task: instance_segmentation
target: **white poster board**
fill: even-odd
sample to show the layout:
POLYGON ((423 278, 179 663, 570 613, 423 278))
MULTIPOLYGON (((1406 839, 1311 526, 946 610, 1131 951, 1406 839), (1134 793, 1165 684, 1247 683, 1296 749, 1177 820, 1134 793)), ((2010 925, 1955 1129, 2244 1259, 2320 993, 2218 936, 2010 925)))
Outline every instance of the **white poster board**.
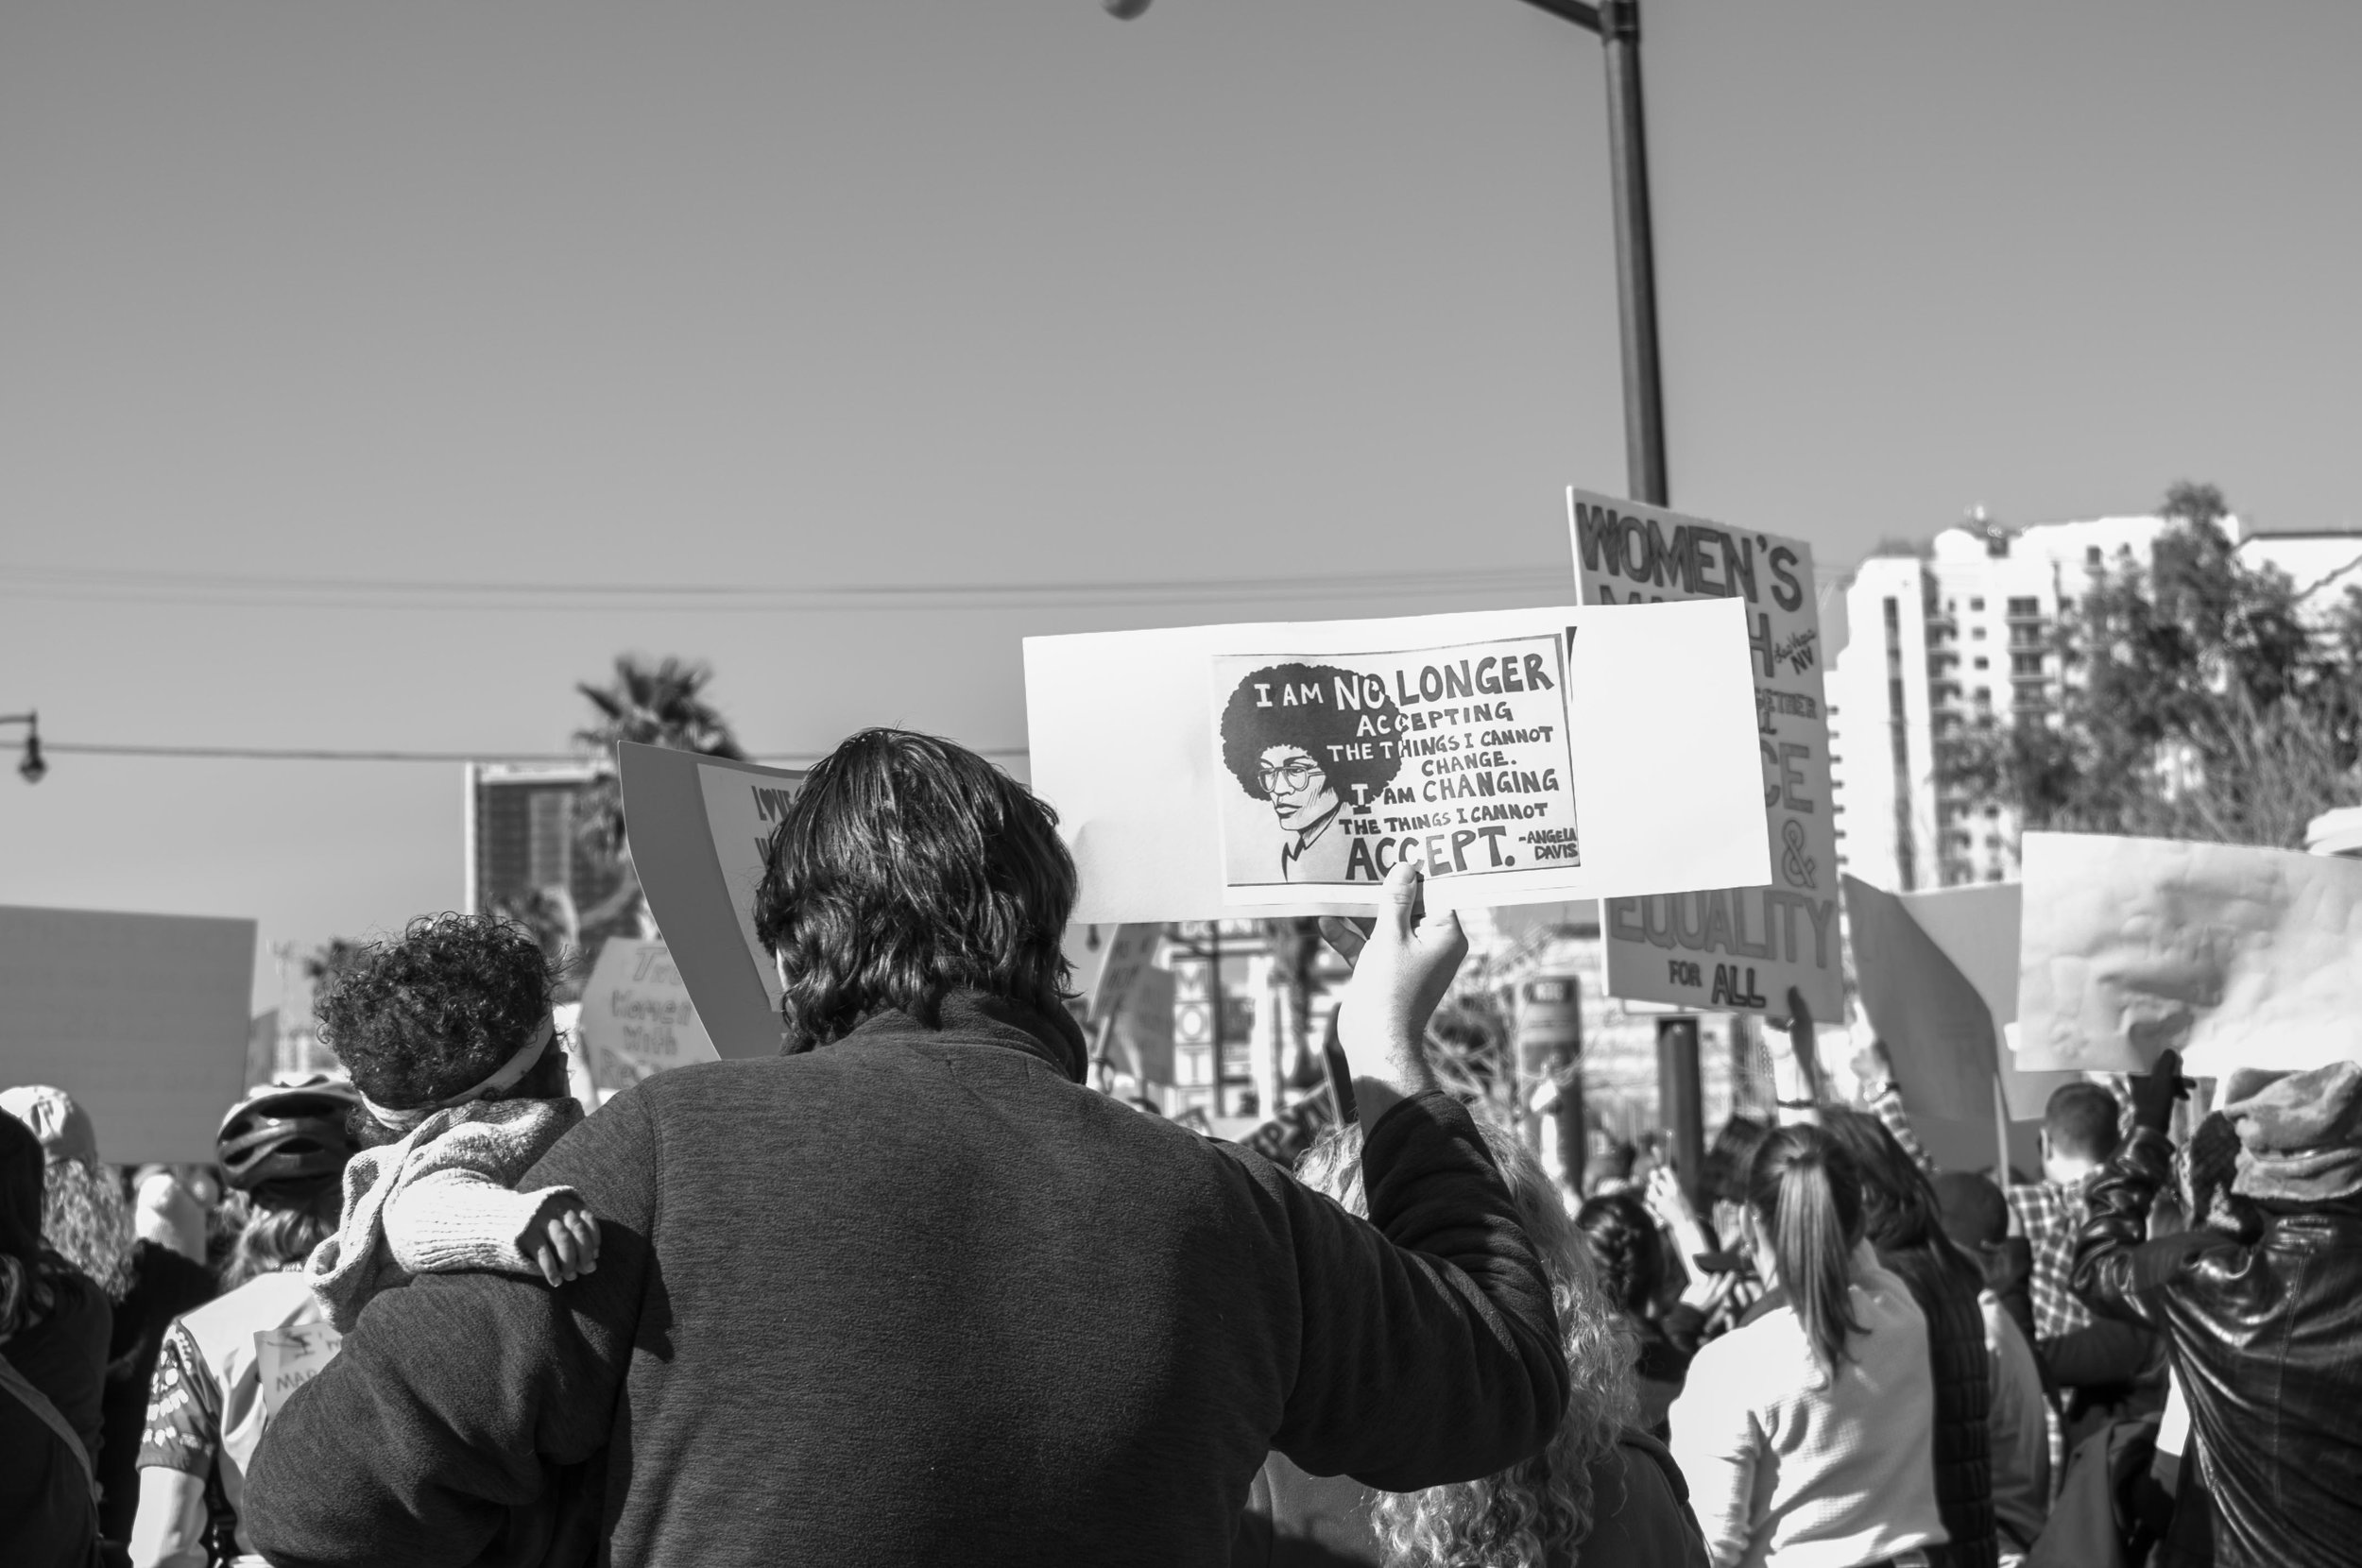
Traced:
POLYGON ((1598 605, 1728 600, 1743 605, 1771 873, 1762 885, 1613 903, 1603 911, 1602 953, 1608 995, 1693 1008, 1788 1015, 1789 987, 1799 990, 1816 1020, 1834 1023, 1844 1012, 1843 974, 1838 942, 1839 878, 1823 670, 1825 662, 1810 547, 1806 541, 1724 526, 1644 504, 1569 488, 1568 520, 1581 598, 1598 605), (1807 928, 1811 941, 1789 940, 1787 932, 1807 928))
POLYGON ((630 853, 651 908, 716 1052, 730 1058, 771 1055, 780 1048, 779 986, 775 964, 755 935, 752 912, 755 891, 763 874, 766 840, 803 782, 803 773, 710 758, 676 750, 625 742, 617 748, 630 853))
POLYGON ((2028 833, 2023 842, 2026 902, 2021 940, 2017 1065, 2024 1068, 2145 1072, 2165 1048, 2179 1049, 2189 1076, 2223 1078, 2237 1066, 2299 1071, 2362 1057, 2362 862, 2260 848, 2095 835, 2028 833))
POLYGON ((342 1337, 331 1323, 322 1321, 290 1325, 256 1332, 258 1389, 264 1407, 265 1428, 295 1391, 322 1372, 339 1352, 342 1337))
POLYGON ((63 1089, 91 1115, 103 1160, 111 1163, 214 1163, 219 1120, 244 1092, 256 931, 251 920, 0 906, 0 1085, 44 1083, 63 1089))
POLYGON ((1025 648, 1033 788, 1054 807, 1082 877, 1078 922, 1117 923, 1368 910, 1387 868, 1408 854, 1427 867, 1429 902, 1448 909, 1721 886, 1768 878, 1741 605, 1718 602, 1656 606, 1523 609, 1365 621, 1254 624, 1027 639, 1025 648), (1283 820, 1261 775, 1301 796, 1308 785, 1284 776, 1307 747, 1275 739, 1233 767, 1223 715, 1257 670, 1320 665, 1343 673, 1296 684, 1299 709, 1310 686, 1330 711, 1359 696, 1351 735, 1308 737, 1326 762, 1331 745, 1382 747, 1403 765, 1373 791, 1365 777, 1334 780, 1327 830, 1339 834, 1313 878, 1270 878, 1289 846, 1309 858, 1305 821, 1283 820), (1499 661, 1515 649, 1518 690, 1508 690, 1499 661), (1372 682, 1383 680, 1389 707, 1367 707, 1372 682), (1507 741, 1498 735, 1541 729, 1549 740, 1507 741))
POLYGON ((669 1067, 717 1059, 717 1052, 701 1023, 688 989, 663 941, 614 938, 604 944, 585 989, 576 1024, 587 1046, 624 1064, 625 1080, 642 1078, 669 1067))

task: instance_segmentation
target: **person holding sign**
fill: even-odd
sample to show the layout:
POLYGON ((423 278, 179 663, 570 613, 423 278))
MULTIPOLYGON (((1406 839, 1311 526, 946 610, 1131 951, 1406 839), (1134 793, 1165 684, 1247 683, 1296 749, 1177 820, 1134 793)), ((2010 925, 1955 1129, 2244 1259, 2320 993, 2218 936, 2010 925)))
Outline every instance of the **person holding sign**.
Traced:
POLYGON ((1541 1450, 1559 1429, 1569 1394, 1548 1275, 1469 1113, 1437 1089, 1421 1036, 1467 946, 1455 916, 1413 917, 1417 875, 1397 871, 1344 1005, 1343 1043, 1365 1080, 1367 1220, 1354 1219, 1260 1158, 1088 1091, 1084 1037, 1064 1005, 1061 939, 1078 895, 1074 867, 1046 806, 975 753, 930 737, 876 729, 854 736, 813 770, 780 818, 753 912, 782 980, 783 1054, 685 1065, 629 1087, 564 1137, 524 1180, 576 1189, 602 1219, 600 1269, 561 1292, 491 1271, 425 1276, 375 1301, 334 1361, 289 1406, 252 1473, 247 1519, 266 1551, 322 1567, 464 1562, 548 1505, 561 1468, 588 1465, 603 1483, 597 1558, 621 1563, 1203 1563, 1225 1560, 1240 1502, 1269 1451, 1397 1491, 1495 1473, 1541 1450))
POLYGON ((2168 1561, 2222 1563, 2227 1568, 2321 1568, 2353 1562, 2362 1536, 2362 1066, 2349 1061, 2289 1075, 2241 1069, 2224 1085, 2221 1114, 2237 1135, 2230 1229, 2209 1223, 2150 1241, 2151 1202, 2174 1183, 2172 1146, 2166 1134, 2175 1100, 2188 1091, 2177 1051, 2165 1049, 2149 1073, 2132 1078, 2133 1134, 2089 1190, 2089 1215, 2075 1248, 2072 1287, 2093 1312, 2163 1332, 2188 1407, 2197 1481, 2184 1480, 2165 1547, 2168 1561))

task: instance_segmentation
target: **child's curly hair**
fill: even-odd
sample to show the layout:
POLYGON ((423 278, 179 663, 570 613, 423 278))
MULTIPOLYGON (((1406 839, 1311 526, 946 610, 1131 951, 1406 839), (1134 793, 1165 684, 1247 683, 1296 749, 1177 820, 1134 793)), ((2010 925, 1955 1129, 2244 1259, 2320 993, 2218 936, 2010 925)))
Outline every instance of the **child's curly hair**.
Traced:
POLYGON ((414 919, 400 937, 365 946, 315 1002, 318 1037, 334 1051, 364 1096, 383 1105, 400 1109, 431 1104, 480 1083, 518 1051, 550 1016, 555 973, 539 944, 522 926, 497 916, 448 913, 414 919))

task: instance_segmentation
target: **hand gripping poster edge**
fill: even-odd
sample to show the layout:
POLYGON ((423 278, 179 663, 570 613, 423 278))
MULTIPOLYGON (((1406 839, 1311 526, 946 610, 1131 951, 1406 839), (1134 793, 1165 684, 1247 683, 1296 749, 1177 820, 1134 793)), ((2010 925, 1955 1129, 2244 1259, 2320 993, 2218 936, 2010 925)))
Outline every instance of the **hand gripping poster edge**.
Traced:
POLYGON ((771 1007, 769 989, 749 953, 717 853, 702 788, 701 769, 719 768, 800 786, 804 774, 625 741, 617 747, 630 851, 653 914, 717 1054, 724 1059, 769 1056, 781 1048, 781 1022, 771 1007))

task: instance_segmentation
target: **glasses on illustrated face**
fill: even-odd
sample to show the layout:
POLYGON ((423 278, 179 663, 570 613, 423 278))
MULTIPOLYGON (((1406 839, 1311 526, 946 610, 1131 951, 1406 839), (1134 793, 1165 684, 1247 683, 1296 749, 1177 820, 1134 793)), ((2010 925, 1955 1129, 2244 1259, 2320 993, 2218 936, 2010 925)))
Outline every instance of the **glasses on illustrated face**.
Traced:
POLYGON ((1290 793, 1301 793, 1315 780, 1323 777, 1323 769, 1309 758, 1296 758, 1277 766, 1264 765, 1258 769, 1258 778, 1266 793, 1279 793, 1283 787, 1290 793))

